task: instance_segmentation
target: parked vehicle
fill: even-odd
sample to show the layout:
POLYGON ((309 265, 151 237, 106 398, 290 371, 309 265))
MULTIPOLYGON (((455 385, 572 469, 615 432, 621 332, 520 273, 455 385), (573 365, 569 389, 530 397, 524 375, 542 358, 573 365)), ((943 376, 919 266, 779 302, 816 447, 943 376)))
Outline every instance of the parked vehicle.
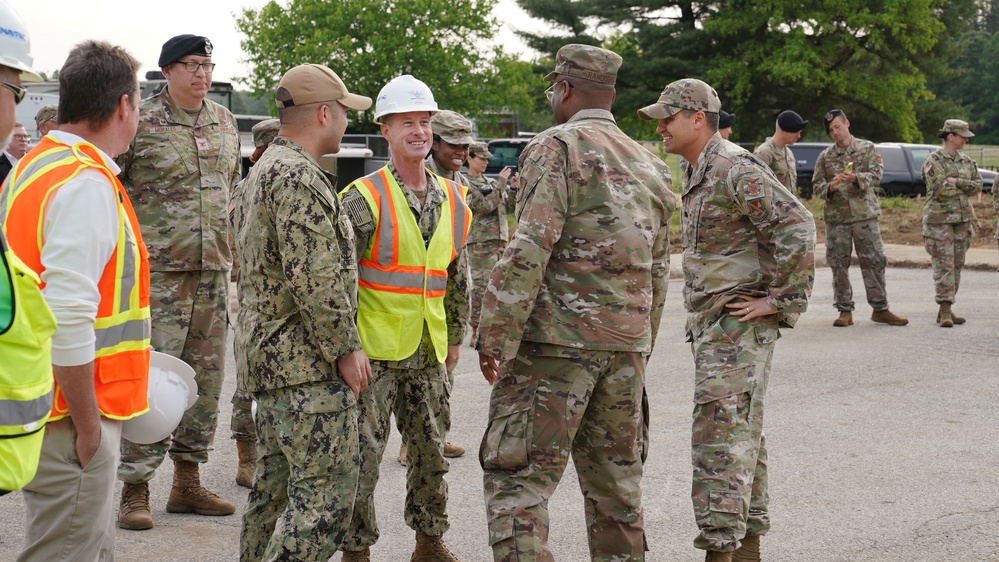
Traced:
POLYGON ((529 138, 510 138, 506 139, 496 139, 488 141, 488 149, 493 155, 489 162, 485 171, 485 175, 494 176, 501 171, 504 167, 508 166, 515 170, 517 169, 520 154, 526 147, 530 140, 529 138))

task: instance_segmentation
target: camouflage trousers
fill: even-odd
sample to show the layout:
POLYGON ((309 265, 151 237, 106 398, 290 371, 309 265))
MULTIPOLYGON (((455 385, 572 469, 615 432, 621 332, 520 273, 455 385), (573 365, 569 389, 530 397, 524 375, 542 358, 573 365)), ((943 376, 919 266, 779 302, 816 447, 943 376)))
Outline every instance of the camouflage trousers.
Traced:
POLYGON ((243 517, 240 544, 240 561, 269 561, 288 560, 327 562, 345 540, 352 514, 359 475, 357 412, 355 406, 343 407, 344 401, 337 393, 339 386, 318 382, 257 393, 258 411, 256 425, 258 456, 254 481, 243 517))
POLYGON ((691 498, 699 533, 693 542, 696 548, 719 551, 735 551, 744 535, 764 535, 770 529, 766 439, 762 432, 765 399, 775 342, 780 336, 776 325, 753 325, 741 322, 725 313, 721 319, 695 338, 692 347, 695 363, 695 390, 691 440, 693 474, 691 498))
POLYGON ((481 310, 481 306, 489 280, 492 269, 503 255, 507 243, 501 240, 489 240, 468 245, 468 261, 471 272, 472 284, 470 295, 470 306, 469 325, 475 334, 477 331, 481 310))
POLYGON ((447 377, 443 363, 416 368, 402 369, 391 367, 384 361, 371 360, 373 379, 368 388, 361 393, 358 405, 358 421, 360 456, 360 476, 353 516, 343 550, 359 550, 374 545, 379 537, 373 493, 379 478, 379 469, 390 431, 390 418, 395 415, 397 427, 407 448, 407 480, 404 515, 407 526, 431 536, 442 536, 449 528, 447 512, 447 484, 444 478, 450 467, 443 454, 443 443, 446 428, 447 377))
POLYGON ((889 309, 885 281, 885 269, 887 261, 884 251, 878 220, 875 218, 846 224, 826 222, 826 258, 833 274, 834 305, 838 311, 853 311, 855 307, 849 273, 852 251, 855 246, 869 304, 877 311, 889 309))
POLYGON ((640 486, 648 445, 648 410, 644 384, 645 358, 634 352, 595 351, 524 342, 515 360, 503 363, 501 377, 493 387, 490 400, 489 421, 478 454, 484 471, 484 490, 490 543, 495 561, 554 561, 553 552, 548 548, 549 524, 548 502, 560 480, 571 455, 583 495, 590 553, 593 561, 644 560, 646 548, 640 486))
POLYGON ((123 439, 118 478, 127 483, 134 484, 150 481, 168 451, 172 459, 202 463, 207 462, 209 451, 214 440, 218 413, 218 404, 224 377, 224 364, 227 330, 227 313, 228 271, 154 272, 150 274, 152 330, 151 341, 153 349, 182 359, 195 370, 199 399, 184 414, 173 436, 156 443, 145 445, 135 444, 123 439))
POLYGON ((932 223, 923 225, 922 234, 925 248, 931 258, 935 291, 935 302, 939 304, 946 303, 953 304, 960 285, 961 272, 964 266, 967 252, 970 247, 973 234, 973 227, 971 221, 951 224, 932 223))

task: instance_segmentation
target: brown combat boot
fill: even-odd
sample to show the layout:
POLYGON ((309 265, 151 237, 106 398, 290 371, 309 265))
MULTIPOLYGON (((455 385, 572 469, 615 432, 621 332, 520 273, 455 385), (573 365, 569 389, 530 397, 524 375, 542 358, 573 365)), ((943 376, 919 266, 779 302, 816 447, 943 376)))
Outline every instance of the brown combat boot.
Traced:
POLYGON ((705 562, 733 562, 733 552, 706 551, 705 562))
POLYGON ((448 550, 444 543, 442 536, 430 536, 418 531, 417 530, 416 536, 417 544, 409 562, 461 562, 458 558, 448 550))
POLYGON ((844 327, 853 325, 852 315, 852 311, 840 311, 839 317, 833 322, 833 326, 838 327, 844 327))
POLYGON ((236 483, 240 486, 247 488, 252 488, 257 456, 255 441, 251 442, 237 441, 236 443, 239 461, 238 464, 236 478, 236 483))
POLYGON ((904 326, 908 324, 908 319, 896 315, 886 308, 885 310, 875 311, 872 313, 871 320, 877 323, 882 323, 894 326, 904 326))
POLYGON ((233 514, 235 510, 235 506, 203 487, 200 482, 198 462, 176 460, 174 464, 174 475, 173 484, 166 507, 168 513, 193 513, 210 516, 221 516, 233 514))
POLYGON ((398 462, 403 466, 407 466, 407 449, 405 444, 401 444, 400 447, 398 457, 398 462))
POLYGON ((937 321, 940 326, 946 328, 954 327, 954 319, 952 315, 950 303, 941 303, 938 314, 937 321))
MULTIPOLYGON (((966 318, 956 316, 951 308, 950 312, 952 320, 954 325, 960 325, 966 323, 966 318)), ((936 321, 938 324, 941 323, 941 318, 943 310, 943 304, 941 304, 941 308, 938 314, 936 321)), ((950 303, 945 303, 949 307, 953 305, 950 303)))
POLYGON ((370 547, 366 547, 362 550, 352 551, 343 549, 342 554, 341 562, 371 562, 370 551, 370 547))
POLYGON ((732 562, 761 562, 760 549, 760 535, 746 535, 741 541, 740 547, 733 553, 732 562))
POLYGON ((445 442, 443 448, 443 456, 450 458, 455 458, 460 457, 464 455, 466 451, 464 447, 447 442, 445 442))
POLYGON ((118 526, 123 529, 130 530, 145 530, 153 528, 153 521, 151 515, 149 488, 148 481, 137 484, 124 483, 122 488, 121 499, 118 516, 118 526))

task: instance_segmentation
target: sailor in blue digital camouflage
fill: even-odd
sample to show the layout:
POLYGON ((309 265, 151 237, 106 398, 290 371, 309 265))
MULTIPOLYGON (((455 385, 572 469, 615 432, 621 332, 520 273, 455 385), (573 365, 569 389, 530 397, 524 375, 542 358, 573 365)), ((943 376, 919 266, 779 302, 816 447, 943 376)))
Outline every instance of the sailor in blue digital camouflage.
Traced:
MULTIPOLYGON (((251 488, 257 455, 255 444, 256 438, 252 413, 252 396, 242 387, 242 378, 237 371, 237 380, 236 389, 231 400, 232 408, 230 420, 231 437, 236 441, 238 457, 236 484, 247 488, 251 488)), ((280 126, 279 119, 267 119, 256 124, 251 128, 255 149, 249 158, 251 166, 256 163, 276 136, 280 126)), ((245 178, 234 187, 229 207, 230 229, 230 246, 233 250, 233 266, 230 273, 231 280, 238 283, 240 262, 237 255, 234 237, 235 227, 233 220, 234 210, 245 185, 245 178)), ((230 293, 229 319, 231 323, 238 316, 239 306, 242 296, 237 284, 237 290, 230 293)))
POLYGON ((974 233, 975 214, 970 198, 982 191, 983 182, 976 163, 966 154, 959 152, 974 135, 965 121, 949 118, 937 134, 944 144, 940 149, 930 154, 924 164, 923 175, 927 190, 923 213, 922 235, 925 247, 931 258, 935 291, 935 302, 940 306, 936 322, 943 328, 965 323, 966 319, 955 315, 952 309, 960 284, 961 273, 974 233))
POLYGON ((668 220, 677 206, 668 166, 621 131, 610 111, 616 94, 615 82, 623 58, 609 50, 571 43, 558 50, 555 69, 545 77, 553 85, 546 91, 557 125, 536 136, 521 154, 516 229, 511 242, 491 274, 482 309, 477 344, 481 371, 492 387, 488 424, 478 453, 483 470, 489 540, 495 561, 554 560, 548 541, 549 531, 548 503, 571 457, 585 501, 586 538, 593 561, 644 560, 647 549, 640 486, 649 443, 645 371, 663 313, 669 268, 668 220))
POLYGON ((693 482, 691 496, 699 532, 693 546, 706 550, 706 562, 759 561, 760 537, 770 529, 766 439, 763 433, 764 404, 775 343, 780 336, 779 327, 792 328, 807 305, 814 279, 815 224, 811 215, 756 157, 717 134, 721 103, 714 89, 700 80, 682 79, 667 85, 657 102, 638 111, 640 118, 660 121, 656 132, 662 135, 665 152, 680 155, 688 163, 683 183, 681 226, 683 251, 684 299, 688 314, 687 326, 695 367, 692 443, 693 482))
POLYGON ((244 265, 238 284, 242 298, 236 333, 235 349, 241 386, 257 400, 256 430, 259 458, 243 521, 240 545, 240 561, 286 560, 327 562, 345 541, 351 519, 359 472, 356 400, 367 386, 372 373, 354 319, 357 312, 357 266, 352 227, 335 194, 336 177, 323 171, 317 161, 325 154, 338 152, 350 111, 370 108, 371 99, 350 93, 335 72, 322 65, 304 64, 287 71, 278 84, 276 96, 281 122, 280 133, 247 176, 234 211, 238 256, 244 265))
MULTIPOLYGON (((484 174, 492 154, 484 142, 473 143, 469 150, 467 179, 469 183, 468 204, 474 215, 473 221, 468 240, 468 254, 472 280, 469 325, 471 329, 470 344, 474 347, 482 302, 491 270, 501 258, 510 237, 508 215, 514 210, 515 196, 509 192, 512 170, 508 165, 498 172, 498 181, 484 174)), ((514 175, 513 182, 519 181, 514 175)))
POLYGON ((753 153, 765 164, 769 167, 779 181, 793 194, 798 194, 796 183, 796 161, 794 155, 789 147, 800 139, 802 133, 808 122, 804 120, 795 111, 785 110, 778 115, 773 136, 768 138, 753 153))
POLYGON ((826 258, 833 275, 834 306, 840 313, 833 326, 845 327, 853 324, 853 311, 855 306, 849 272, 852 252, 855 246, 868 301, 873 310, 871 321, 896 326, 908 325, 908 319, 896 315, 889 310, 885 279, 886 260, 878 220, 881 210, 877 192, 883 172, 882 157, 872 142, 856 138, 849 132, 850 122, 841 110, 833 109, 823 116, 823 127, 835 143, 821 152, 816 161, 813 177, 814 196, 825 200, 824 210, 826 258))
POLYGON ((442 450, 447 429, 449 386, 447 371, 458 361, 468 313, 468 273, 466 239, 472 216, 464 201, 468 188, 428 170, 425 162, 433 137, 430 117, 439 110, 429 87, 411 75, 398 76, 383 87, 375 101, 374 117, 390 147, 391 159, 386 166, 350 184, 341 194, 342 205, 353 227, 358 258, 358 329, 363 347, 371 362, 374 381, 359 401, 360 476, 353 518, 343 549, 343 562, 367 561, 379 535, 373 498, 393 413, 408 455, 404 516, 407 525, 416 531, 416 545, 410 562, 458 561, 445 545, 442 537, 449 527, 447 510, 448 488, 444 478, 450 468, 442 450))
POLYGON ((236 507, 201 486, 198 465, 207 461, 214 439, 224 372, 229 276, 232 259, 229 242, 227 206, 240 169, 240 147, 235 119, 227 109, 206 98, 212 75, 212 42, 203 36, 179 35, 165 42, 158 63, 168 83, 160 93, 141 101, 138 131, 127 153, 118 158, 121 181, 132 199, 148 250, 151 273, 152 346, 157 350, 178 357, 194 368, 200 397, 186 412, 171 438, 146 446, 123 441, 119 478, 124 482, 119 518, 119 527, 136 530, 152 528, 148 483, 168 451, 174 462, 174 482, 167 504, 167 512, 230 515, 236 507))

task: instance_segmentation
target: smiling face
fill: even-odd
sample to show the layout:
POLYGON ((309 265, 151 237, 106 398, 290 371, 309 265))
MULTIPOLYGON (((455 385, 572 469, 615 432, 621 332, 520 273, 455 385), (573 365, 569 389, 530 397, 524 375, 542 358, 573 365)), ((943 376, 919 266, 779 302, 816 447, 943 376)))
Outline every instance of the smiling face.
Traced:
POLYGON ((434 140, 432 145, 433 149, 433 158, 441 168, 454 172, 458 172, 464 164, 468 154, 468 144, 452 144, 442 139, 439 140, 434 140))
POLYGON ((383 122, 380 127, 381 132, 388 142, 393 158, 400 158, 404 160, 424 160, 430 151, 432 138, 432 130, 430 122, 430 113, 426 111, 415 111, 406 113, 392 114, 384 117, 383 122))

